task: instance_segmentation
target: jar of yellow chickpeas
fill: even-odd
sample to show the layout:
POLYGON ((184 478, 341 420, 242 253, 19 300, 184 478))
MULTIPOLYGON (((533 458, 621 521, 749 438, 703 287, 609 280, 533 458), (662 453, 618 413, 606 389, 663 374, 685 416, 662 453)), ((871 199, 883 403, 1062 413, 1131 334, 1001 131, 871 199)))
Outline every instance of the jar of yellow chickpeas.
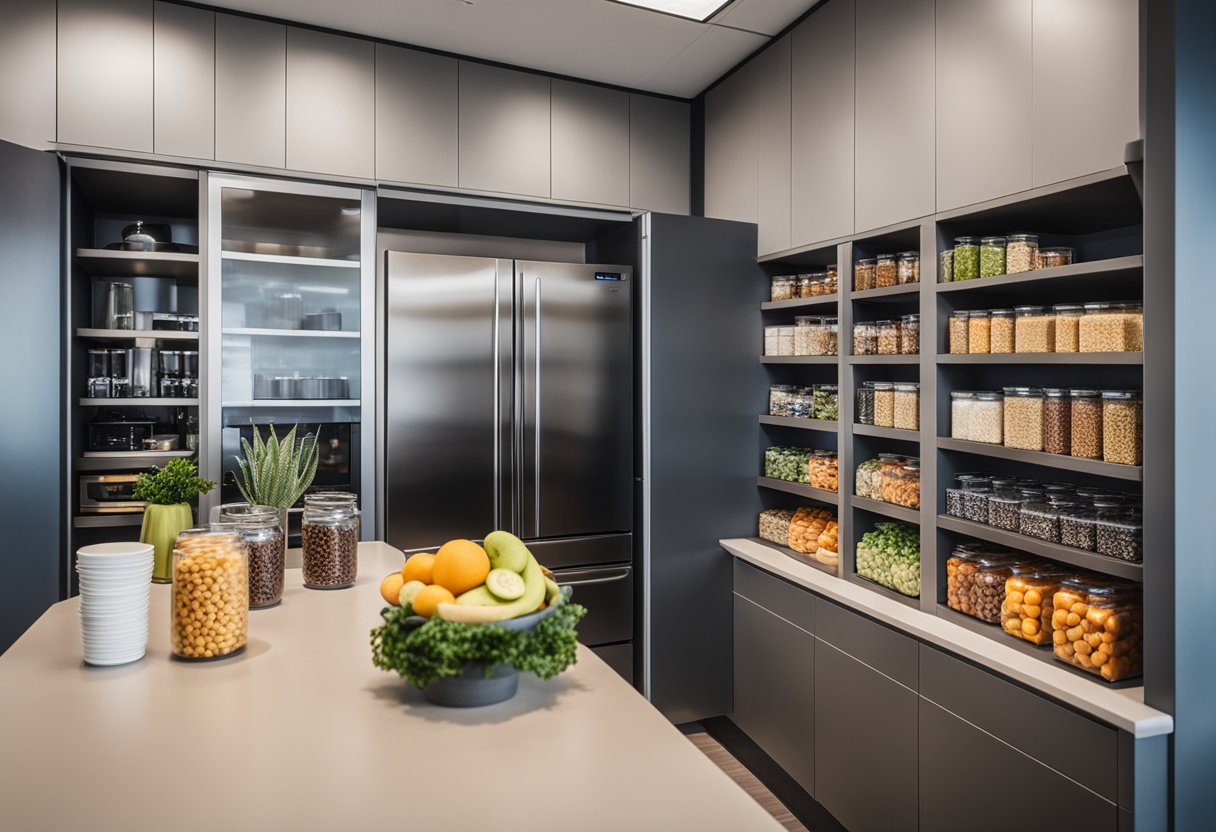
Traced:
POLYGON ((240 653, 246 646, 249 603, 249 578, 247 546, 236 531, 192 529, 181 532, 174 546, 171 621, 171 645, 174 656, 184 660, 199 661, 226 658, 240 653))

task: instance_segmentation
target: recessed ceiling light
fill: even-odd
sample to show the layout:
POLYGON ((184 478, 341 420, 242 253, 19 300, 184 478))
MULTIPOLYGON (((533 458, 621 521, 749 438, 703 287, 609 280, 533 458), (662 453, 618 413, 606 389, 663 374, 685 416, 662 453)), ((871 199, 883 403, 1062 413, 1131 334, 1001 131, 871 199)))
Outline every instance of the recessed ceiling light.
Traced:
POLYGON ((707 20, 733 0, 613 0, 620 3, 702 22, 707 20))

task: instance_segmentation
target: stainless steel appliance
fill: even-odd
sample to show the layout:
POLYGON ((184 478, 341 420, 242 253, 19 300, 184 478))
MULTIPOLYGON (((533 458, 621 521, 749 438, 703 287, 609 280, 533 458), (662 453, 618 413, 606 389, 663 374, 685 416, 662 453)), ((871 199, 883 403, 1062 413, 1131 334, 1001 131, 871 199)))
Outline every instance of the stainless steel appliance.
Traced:
POLYGON ((131 420, 116 418, 103 418, 87 423, 87 450, 96 452, 113 451, 136 451, 143 450, 145 441, 153 437, 156 425, 154 421, 145 419, 131 420))
POLYGON ((632 639, 633 417, 632 268, 622 266, 583 265, 387 252, 386 538, 404 550, 432 549, 452 538, 480 538, 495 528, 509 529, 527 541, 540 560, 556 571, 577 568, 568 580, 597 595, 597 617, 589 645, 628 644, 632 639))
POLYGON ((125 473, 121 474, 92 474, 79 476, 79 494, 80 512, 85 513, 128 513, 142 510, 145 505, 143 501, 134 499, 132 492, 140 474, 136 473, 125 473))

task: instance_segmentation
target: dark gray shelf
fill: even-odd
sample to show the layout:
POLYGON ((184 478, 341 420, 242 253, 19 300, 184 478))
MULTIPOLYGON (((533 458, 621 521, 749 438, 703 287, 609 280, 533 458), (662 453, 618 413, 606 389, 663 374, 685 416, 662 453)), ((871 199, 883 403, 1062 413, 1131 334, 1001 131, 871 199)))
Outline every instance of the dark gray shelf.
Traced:
POLYGON ((920 431, 916 431, 853 423, 852 428, 853 435, 862 435, 909 442, 919 442, 920 436, 920 431))
POLYGON ((81 516, 73 517, 73 528, 99 528, 122 527, 137 527, 142 525, 144 512, 140 511, 132 513, 115 513, 81 516))
POLYGON ((76 328, 77 337, 86 339, 131 341, 139 339, 150 339, 166 341, 199 341, 200 332, 194 331, 145 330, 115 330, 100 328, 76 328))
POLYGON ((920 511, 872 499, 853 495, 849 497, 850 504, 853 508, 860 509, 914 525, 920 525, 920 511))
POLYGON ((92 277, 129 277, 140 276, 167 277, 197 281, 200 255, 168 252, 140 252, 99 249, 75 249, 75 264, 92 277))
POLYGON ((937 527, 1040 556, 1055 561, 1102 574, 1143 583, 1143 565, 1124 561, 1075 548, 1036 539, 1012 532, 948 515, 937 515, 937 527))
POLYGON ((939 449, 1005 459, 1058 469, 1130 481, 1141 481, 1143 477, 1142 467, 1110 463, 1055 454, 1007 448, 1003 446, 939 437, 936 443, 939 449))
POLYGON ((837 292, 829 295, 822 295, 805 298, 800 298, 782 301, 769 301, 761 303, 761 311, 774 311, 825 306, 836 306, 839 298, 837 292))
POLYGON ((812 567, 833 577, 837 577, 837 567, 820 562, 811 556, 797 552, 791 548, 757 537, 749 538, 749 539, 783 554, 798 562, 812 567))
POLYGON ((1105 352, 1103 353, 1024 353, 1002 354, 938 354, 937 364, 988 365, 1004 364, 1010 365, 1143 365, 1143 352, 1105 352))
POLYGON ((199 398, 164 398, 156 397, 88 398, 78 399, 79 406, 104 407, 154 407, 177 406, 199 406, 199 398))
POLYGON ((761 356, 760 361, 764 364, 803 364, 836 365, 838 361, 838 356, 833 355, 831 356, 761 356))
POLYGON ((838 431, 838 422, 834 421, 803 418, 766 415, 759 415, 759 423, 798 429, 819 431, 833 433, 838 431))
POLYGON ((883 365, 887 364, 908 365, 915 365, 919 363, 921 357, 917 354, 911 355, 851 355, 846 357, 849 364, 860 365, 870 365, 874 364, 883 365))
POLYGON ((850 291, 849 298, 853 301, 872 301, 915 299, 920 290, 920 283, 915 283, 858 291, 850 291))
POLYGON ((1069 265, 1001 276, 937 284, 936 291, 940 293, 951 293, 978 291, 1000 293, 1024 295, 1038 288, 1035 284, 1049 284, 1053 286, 1097 287, 1101 284, 1105 285, 1121 277, 1137 276, 1143 270, 1143 255, 1135 255, 1110 259, 1075 263, 1069 265))
POLYGON ((901 603, 914 609, 920 609, 920 602, 919 598, 910 597, 882 585, 866 577, 853 573, 847 575, 846 579, 869 590, 901 603))
POLYGON ((756 478, 758 486, 801 496, 834 506, 838 506, 840 501, 839 493, 817 488, 804 484, 788 482, 783 480, 760 476, 756 478))

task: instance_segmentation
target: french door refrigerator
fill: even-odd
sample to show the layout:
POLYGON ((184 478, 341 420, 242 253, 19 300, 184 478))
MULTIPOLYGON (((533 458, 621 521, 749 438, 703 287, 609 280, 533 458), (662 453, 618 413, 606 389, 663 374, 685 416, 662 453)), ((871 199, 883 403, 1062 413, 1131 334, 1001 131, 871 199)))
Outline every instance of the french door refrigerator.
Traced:
POLYGON ((633 395, 632 268, 391 252, 387 256, 385 531, 389 543, 407 551, 432 550, 453 538, 480 539, 491 530, 504 529, 521 536, 540 560, 592 610, 579 629, 588 645, 617 645, 602 654, 623 669, 633 665, 629 645, 633 630, 633 395))

